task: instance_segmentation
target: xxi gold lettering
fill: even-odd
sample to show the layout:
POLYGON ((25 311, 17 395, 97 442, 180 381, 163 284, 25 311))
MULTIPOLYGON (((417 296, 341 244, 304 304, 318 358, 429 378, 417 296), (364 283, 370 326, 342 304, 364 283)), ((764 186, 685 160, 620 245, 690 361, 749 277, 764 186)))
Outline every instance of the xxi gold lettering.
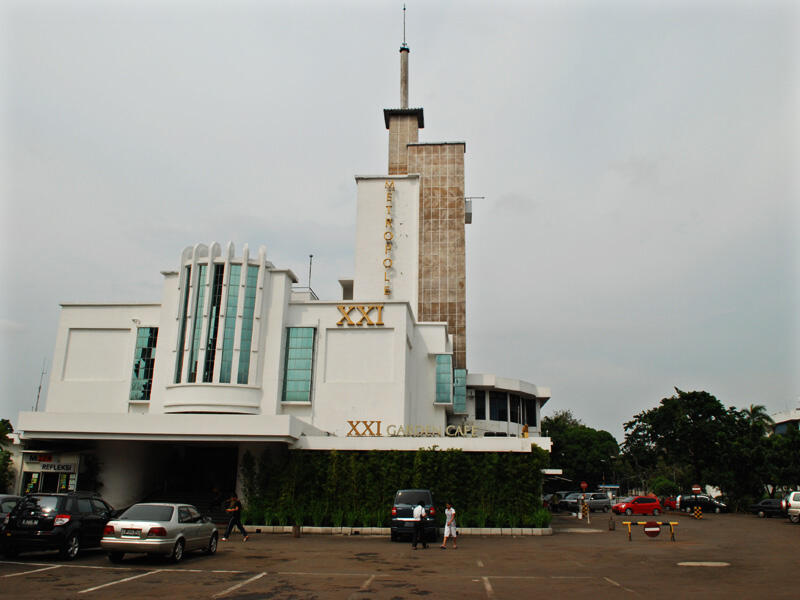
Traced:
POLYGON ((338 326, 346 325, 351 326, 383 326, 382 315, 383 305, 337 305, 337 308, 342 316, 336 324, 338 326), (357 311, 357 317, 359 313, 362 317, 357 321, 352 320, 350 315, 353 311, 357 311), (377 312, 377 319, 373 321, 371 314, 373 310, 377 312))

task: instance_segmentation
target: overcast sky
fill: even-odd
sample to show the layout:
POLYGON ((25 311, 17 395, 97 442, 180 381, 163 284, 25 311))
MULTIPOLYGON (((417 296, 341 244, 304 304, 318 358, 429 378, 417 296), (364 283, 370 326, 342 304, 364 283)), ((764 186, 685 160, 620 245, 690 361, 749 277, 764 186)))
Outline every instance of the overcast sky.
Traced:
MULTIPOLYGON (((679 389, 709 391, 727 405, 765 404, 772 413, 796 406, 800 392, 798 308, 800 13, 796 2, 533 1, 527 2, 408 1, 407 39, 410 49, 410 104, 426 110, 420 141, 466 141, 466 195, 479 196, 467 234, 467 329, 469 370, 518 378, 553 389, 545 414, 567 408, 590 426, 609 430, 621 440, 623 422, 679 389)), ((381 109, 399 106, 399 46, 402 39, 402 2, 40 2, 4 1, 0 15, 2 186, 0 318, 0 417, 11 417, 34 404, 43 361, 49 372, 61 301, 160 301, 162 270, 175 270, 184 246, 215 241, 266 246, 272 263, 295 270, 306 285, 308 255, 314 253, 313 287, 323 300, 339 298, 338 278, 354 274, 356 175, 387 172, 387 138, 381 109)))

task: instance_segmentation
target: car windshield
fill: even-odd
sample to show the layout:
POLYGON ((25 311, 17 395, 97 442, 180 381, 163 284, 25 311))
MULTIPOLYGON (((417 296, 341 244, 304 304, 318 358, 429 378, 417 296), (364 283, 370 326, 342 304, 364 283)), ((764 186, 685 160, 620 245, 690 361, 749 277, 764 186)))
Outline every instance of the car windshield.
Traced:
POLYGON ((395 500, 395 504, 418 505, 420 502, 426 505, 430 503, 430 495, 428 491, 414 490, 407 490, 403 491, 399 491, 396 496, 395 500))
POLYGON ((173 507, 158 505, 142 505, 135 505, 126 510, 117 520, 143 521, 171 521, 174 510, 173 507))
POLYGON ((27 496, 24 503, 37 505, 44 514, 56 510, 59 502, 59 496, 27 496))
POLYGON ((583 494, 580 492, 574 492, 576 493, 571 493, 564 499, 576 499, 580 498, 583 494))

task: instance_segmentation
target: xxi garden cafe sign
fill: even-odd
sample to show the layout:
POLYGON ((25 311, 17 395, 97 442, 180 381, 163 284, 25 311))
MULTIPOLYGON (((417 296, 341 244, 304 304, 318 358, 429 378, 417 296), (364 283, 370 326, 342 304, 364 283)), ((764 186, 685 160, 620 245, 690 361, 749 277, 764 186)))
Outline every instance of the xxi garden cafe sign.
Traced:
MULTIPOLYGON (((438 426, 424 425, 413 425, 409 424, 403 425, 390 424, 383 429, 386 436, 393 437, 477 437, 473 426, 467 425, 449 425, 444 428, 438 426)), ((382 428, 383 422, 378 420, 374 421, 359 420, 353 421, 347 421, 350 428, 346 437, 383 437, 382 428)))

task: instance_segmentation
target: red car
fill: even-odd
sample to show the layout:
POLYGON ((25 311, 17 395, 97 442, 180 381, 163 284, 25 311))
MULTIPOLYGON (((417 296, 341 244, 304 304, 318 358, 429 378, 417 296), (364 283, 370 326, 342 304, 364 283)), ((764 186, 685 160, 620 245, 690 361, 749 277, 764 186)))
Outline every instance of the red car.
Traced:
POLYGON ((662 503, 664 510, 677 510, 676 497, 665 497, 662 503))
POLYGON ((651 515, 656 516, 663 512, 661 505, 656 498, 641 496, 623 498, 619 503, 615 504, 611 509, 617 514, 622 514, 631 515, 635 514, 640 515, 651 515))

